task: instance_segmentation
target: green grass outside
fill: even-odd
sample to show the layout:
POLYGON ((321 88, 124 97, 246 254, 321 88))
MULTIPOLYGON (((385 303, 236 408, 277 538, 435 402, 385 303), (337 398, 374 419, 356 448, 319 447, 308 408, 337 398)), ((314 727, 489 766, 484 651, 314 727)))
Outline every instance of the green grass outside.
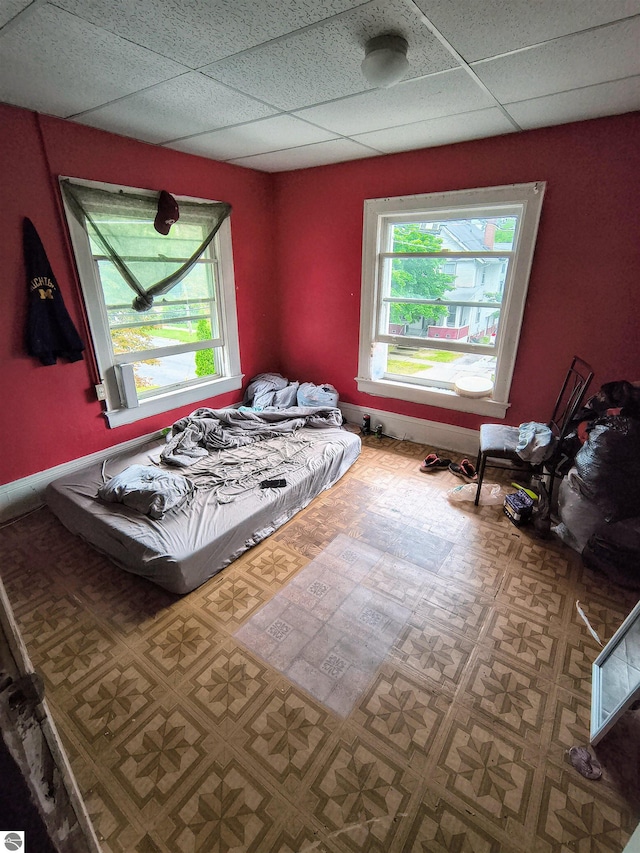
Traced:
POLYGON ((402 375, 412 375, 423 370, 428 366, 423 363, 415 361, 405 361, 398 359, 389 358, 387 362, 387 372, 402 375))
MULTIPOLYGON (((449 363, 461 357, 461 353, 449 351, 441 351, 433 350, 414 354, 406 353, 401 353, 405 358, 409 357, 413 359, 420 360, 420 362, 428 361, 442 363, 449 363)), ((391 350, 393 354, 400 355, 400 352, 391 350)))
POLYGON ((189 332, 188 330, 172 329, 156 328, 151 329, 145 328, 141 329, 154 337, 169 339, 186 343, 190 343, 197 340, 196 332, 189 332))
POLYGON ((425 354, 421 355, 421 358, 427 361, 432 361, 440 363, 449 363, 461 357, 461 353, 446 351, 434 351, 429 354, 425 354))

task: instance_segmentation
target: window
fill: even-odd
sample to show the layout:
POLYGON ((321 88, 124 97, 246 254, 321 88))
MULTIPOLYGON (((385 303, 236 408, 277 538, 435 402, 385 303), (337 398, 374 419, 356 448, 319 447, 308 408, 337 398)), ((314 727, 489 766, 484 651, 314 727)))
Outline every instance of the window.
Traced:
POLYGON ((500 417, 506 412, 545 185, 541 182, 447 193, 365 200, 361 323, 358 388, 367 393, 500 417), (456 394, 456 380, 465 375, 485 377, 492 386, 491 397, 476 399, 456 394))
POLYGON ((178 197, 179 217, 166 236, 154 230, 154 214, 157 194, 138 189, 71 180, 71 189, 94 188, 102 192, 83 196, 84 216, 63 196, 97 360, 106 396, 106 417, 112 427, 187 405, 242 386, 240 369, 230 225, 226 218, 210 243, 181 280, 161 296, 156 296, 149 310, 139 311, 132 307, 136 294, 130 287, 116 264, 96 237, 96 229, 109 231, 137 280, 145 285, 163 279, 195 255, 210 230, 212 202, 178 197))

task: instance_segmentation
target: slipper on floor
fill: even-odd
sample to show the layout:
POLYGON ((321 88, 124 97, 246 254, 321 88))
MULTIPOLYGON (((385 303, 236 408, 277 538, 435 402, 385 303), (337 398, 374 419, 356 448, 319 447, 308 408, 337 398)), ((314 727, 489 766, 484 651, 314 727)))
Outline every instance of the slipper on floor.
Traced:
POLYGON ((452 462, 448 467, 451 472, 467 480, 472 481, 476 479, 476 471, 474 465, 466 458, 460 462, 460 464, 452 462))
POLYGON ((435 453, 430 453, 424 460, 420 467, 420 471, 425 472, 429 472, 435 470, 447 468, 451 464, 451 460, 441 458, 435 453))
POLYGON ((587 748, 579 746, 569 748, 568 752, 572 765, 585 777, 592 780, 599 779, 603 773, 600 764, 596 758, 591 754, 587 748))

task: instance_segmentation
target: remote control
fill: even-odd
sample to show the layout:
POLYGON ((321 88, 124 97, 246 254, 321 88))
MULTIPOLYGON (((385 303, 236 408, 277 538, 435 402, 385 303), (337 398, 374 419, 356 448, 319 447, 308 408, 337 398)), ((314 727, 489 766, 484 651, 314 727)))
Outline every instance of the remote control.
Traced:
POLYGON ((281 488, 286 486, 287 484, 285 479, 275 479, 271 480, 265 480, 260 483, 260 488, 264 489, 269 488, 281 488))

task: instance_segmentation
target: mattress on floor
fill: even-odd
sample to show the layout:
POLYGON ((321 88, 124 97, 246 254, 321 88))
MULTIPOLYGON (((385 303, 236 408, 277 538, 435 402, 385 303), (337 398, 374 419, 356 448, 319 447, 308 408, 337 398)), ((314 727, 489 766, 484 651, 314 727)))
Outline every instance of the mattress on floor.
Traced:
MULTIPOLYGON (((188 505, 169 511, 163 518, 155 520, 122 504, 105 503, 95 496, 103 481, 103 463, 95 463, 56 480, 48 485, 45 495, 47 505, 67 528, 127 571, 140 575, 176 594, 185 594, 198 587, 247 550, 275 531, 321 492, 334 484, 358 458, 361 446, 359 435, 338 427, 322 429, 303 427, 296 432, 296 439, 305 443, 301 458, 285 472, 287 484, 283 489, 262 489, 256 484, 228 502, 220 502, 214 492, 199 487, 188 505)), ((111 478, 133 464, 149 465, 157 460, 164 443, 159 440, 109 459, 104 468, 111 478)), ((263 452, 269 444, 268 440, 252 444, 263 452)), ((270 470, 264 470, 264 479, 270 478, 270 470)))

